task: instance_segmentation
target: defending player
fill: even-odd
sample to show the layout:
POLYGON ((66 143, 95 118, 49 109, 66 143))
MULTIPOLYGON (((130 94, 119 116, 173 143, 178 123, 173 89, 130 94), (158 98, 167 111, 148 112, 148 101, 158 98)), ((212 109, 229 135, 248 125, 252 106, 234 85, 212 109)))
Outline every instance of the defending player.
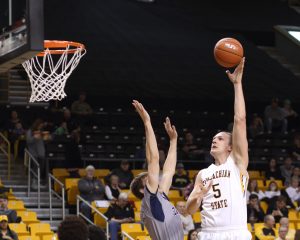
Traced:
POLYGON ((132 182, 130 187, 132 192, 137 198, 142 199, 141 214, 141 219, 144 223, 150 235, 152 240, 183 240, 184 236, 182 224, 180 217, 176 209, 169 201, 167 196, 172 182, 172 178, 175 172, 177 157, 176 151, 177 149, 177 133, 175 127, 171 125, 169 118, 166 118, 164 125, 170 139, 170 145, 168 154, 163 169, 162 175, 160 178, 159 156, 157 144, 154 132, 151 123, 150 116, 144 108, 142 104, 134 100, 133 105, 143 121, 145 129, 146 141, 146 157, 148 168, 148 172, 139 174, 132 182))
POLYGON ((242 78, 245 59, 244 57, 233 73, 226 71, 227 74, 234 87, 234 122, 232 134, 227 132, 220 132, 213 137, 210 154, 214 157, 215 163, 210 165, 209 167, 200 171, 197 176, 194 188, 187 201, 187 209, 190 214, 195 213, 202 205, 201 215, 202 223, 201 225, 202 229, 198 236, 198 240, 251 240, 251 235, 247 228, 246 189, 247 191, 248 177, 247 169, 248 163, 248 144, 246 134, 246 116, 245 105, 242 87, 242 78))

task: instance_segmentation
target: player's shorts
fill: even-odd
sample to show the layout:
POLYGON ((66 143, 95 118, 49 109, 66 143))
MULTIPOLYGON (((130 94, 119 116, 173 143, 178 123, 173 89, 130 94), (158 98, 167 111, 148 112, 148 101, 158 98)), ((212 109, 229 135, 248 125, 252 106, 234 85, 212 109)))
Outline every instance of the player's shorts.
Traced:
POLYGON ((243 229, 239 230, 229 230, 210 232, 212 231, 200 231, 198 234, 198 240, 251 240, 252 238, 252 236, 250 232, 246 229, 243 229))

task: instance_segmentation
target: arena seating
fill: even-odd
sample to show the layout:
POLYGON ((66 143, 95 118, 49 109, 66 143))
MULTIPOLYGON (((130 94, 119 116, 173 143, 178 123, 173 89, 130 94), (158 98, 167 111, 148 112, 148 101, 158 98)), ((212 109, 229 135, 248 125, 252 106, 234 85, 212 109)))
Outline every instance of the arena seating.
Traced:
MULTIPOLYGON (((104 112, 96 112, 92 117, 91 123, 82 126, 82 138, 79 146, 82 158, 86 165, 91 163, 97 167, 96 176, 103 181, 104 177, 108 175, 112 169, 118 166, 121 159, 128 159, 131 163, 131 165, 134 176, 144 171, 141 167, 145 160, 138 157, 143 151, 144 136, 143 127, 136 117, 135 113, 123 108, 122 111, 108 109, 104 112), (127 120, 124 122, 125 115, 127 120)), ((197 160, 188 160, 180 158, 181 154, 181 148, 184 142, 184 137, 183 133, 188 130, 193 133, 195 142, 206 151, 210 148, 211 140, 212 135, 221 129, 225 129, 231 118, 229 114, 220 112, 211 112, 185 109, 181 111, 168 111, 152 109, 154 123, 159 142, 168 147, 168 141, 161 123, 163 120, 160 116, 169 115, 173 119, 179 133, 178 146, 178 160, 184 163, 188 174, 191 180, 198 173, 198 169, 209 164, 205 159, 197 160), (217 117, 223 124, 216 126, 214 119, 217 117)), ((248 137, 250 158, 249 175, 251 179, 257 179, 259 189, 265 191, 269 185, 269 181, 265 179, 264 170, 267 164, 267 160, 273 157, 277 158, 280 164, 287 155, 292 144, 292 134, 287 135, 278 133, 273 134, 265 134, 252 138, 248 137)), ((65 136, 54 136, 53 140, 48 142, 46 146, 48 161, 49 159, 53 175, 65 184, 68 205, 75 206, 78 192, 77 185, 79 178, 70 178, 70 175, 64 165, 65 151, 65 147, 71 137, 67 135, 65 136)), ((9 208, 18 210, 18 216, 22 217, 26 229, 20 239, 35 240, 34 236, 30 237, 31 235, 36 233, 34 228, 29 228, 34 223, 39 223, 34 212, 27 211, 22 202, 14 197, 12 193, 9 198, 9 208)), ((135 198, 129 190, 125 190, 129 193, 129 199, 134 202, 135 208, 135 221, 140 222, 140 209, 141 201, 135 198)), ((299 228, 300 224, 300 219, 299 214, 291 210, 289 216, 291 227, 299 228)), ((174 204, 183 198, 178 191, 171 190, 169 196, 170 199, 174 204)), ((104 228, 107 226, 105 220, 94 213, 94 223, 104 228)), ((50 230, 45 229, 43 233, 38 233, 38 239, 44 240, 54 234, 50 230), (43 239, 39 238, 43 235, 43 239)), ((200 223, 202 219, 198 211, 193 217, 195 223, 200 223)), ((133 233, 136 239, 147 239, 143 231, 142 235, 137 235, 133 233)), ((57 193, 60 193, 60 186, 54 183, 54 188, 57 193)), ((261 206, 265 212, 268 206, 265 202, 261 202, 261 206)), ((276 180, 280 188, 284 188, 283 184, 281 180, 276 180)), ((85 174, 84 169, 80 168, 79 173, 81 177, 85 174)), ((42 112, 47 116, 51 116, 51 113, 46 110, 42 112)), ((259 229, 259 223, 251 233, 255 236, 255 229, 259 229)), ((97 208, 101 213, 105 213, 106 209, 97 208)), ((123 231, 130 231, 126 229, 123 231)))

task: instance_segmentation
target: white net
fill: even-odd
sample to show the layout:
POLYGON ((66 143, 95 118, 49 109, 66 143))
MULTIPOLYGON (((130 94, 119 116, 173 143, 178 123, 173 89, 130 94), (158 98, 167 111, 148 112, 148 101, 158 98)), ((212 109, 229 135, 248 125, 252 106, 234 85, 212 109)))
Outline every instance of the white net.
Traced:
POLYGON ((29 101, 34 102, 54 100, 62 100, 66 95, 64 90, 66 82, 68 78, 77 66, 82 56, 84 56, 86 52, 86 48, 79 47, 69 52, 70 46, 67 46, 64 52, 57 59, 53 59, 57 54, 51 54, 51 50, 45 49, 44 54, 45 55, 41 57, 37 56, 26 61, 22 64, 28 75, 30 82, 32 91, 31 96, 29 101))

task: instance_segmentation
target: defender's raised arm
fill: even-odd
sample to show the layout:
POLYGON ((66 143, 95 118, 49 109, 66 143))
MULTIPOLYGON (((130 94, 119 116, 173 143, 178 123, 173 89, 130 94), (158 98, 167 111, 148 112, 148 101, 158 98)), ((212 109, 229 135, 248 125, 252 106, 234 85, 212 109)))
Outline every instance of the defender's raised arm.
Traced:
POLYGON ((148 173, 147 186, 150 191, 154 193, 157 191, 159 182, 159 154, 155 135, 152 126, 150 117, 148 113, 144 108, 142 104, 136 100, 135 101, 134 99, 132 104, 135 108, 142 120, 144 124, 145 129, 146 141, 146 157, 148 169, 148 173))
POLYGON ((163 174, 161 182, 160 187, 165 194, 168 194, 172 181, 173 176, 175 173, 176 164, 177 160, 177 136, 178 138, 177 132, 175 126, 171 124, 170 119, 167 117, 165 122, 164 123, 165 129, 169 137, 170 141, 170 145, 167 157, 163 167, 163 174))

